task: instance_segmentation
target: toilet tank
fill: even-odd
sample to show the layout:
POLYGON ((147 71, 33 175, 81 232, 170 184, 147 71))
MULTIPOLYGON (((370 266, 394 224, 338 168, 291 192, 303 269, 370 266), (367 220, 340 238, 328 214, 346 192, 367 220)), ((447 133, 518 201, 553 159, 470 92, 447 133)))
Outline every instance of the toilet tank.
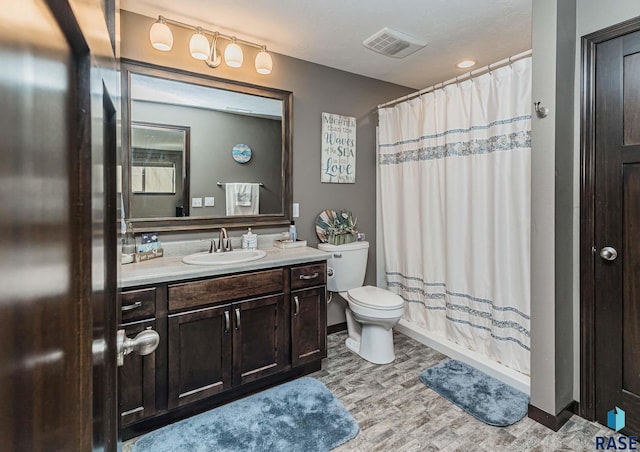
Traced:
POLYGON ((327 264, 328 269, 327 290, 334 292, 343 292, 353 288, 361 287, 364 283, 368 254, 369 243, 366 241, 358 241, 342 245, 333 245, 325 243, 318 244, 318 249, 327 252, 332 253, 332 257, 328 259, 327 264))

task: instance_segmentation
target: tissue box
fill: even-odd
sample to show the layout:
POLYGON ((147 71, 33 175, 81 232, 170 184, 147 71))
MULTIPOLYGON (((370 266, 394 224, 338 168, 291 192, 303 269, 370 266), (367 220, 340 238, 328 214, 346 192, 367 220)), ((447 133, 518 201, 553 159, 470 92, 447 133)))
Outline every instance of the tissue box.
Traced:
POLYGON ((305 240, 296 240, 295 242, 290 240, 275 240, 274 242, 274 246, 280 248, 285 249, 302 247, 306 247, 307 245, 307 241, 305 240))

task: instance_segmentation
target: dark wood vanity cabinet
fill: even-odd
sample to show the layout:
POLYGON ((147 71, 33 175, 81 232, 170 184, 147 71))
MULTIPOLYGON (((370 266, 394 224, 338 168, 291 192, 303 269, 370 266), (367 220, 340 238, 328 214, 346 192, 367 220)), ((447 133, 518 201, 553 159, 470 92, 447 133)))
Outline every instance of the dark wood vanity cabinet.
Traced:
POLYGON ((284 295, 277 295, 240 302, 232 305, 233 312, 233 382, 235 386, 247 383, 278 373, 283 370, 288 363, 288 350, 286 349, 285 321, 284 310, 284 295))
MULTIPOLYGON (((131 427, 122 434, 125 439, 188 414, 196 407, 214 406, 255 390, 320 369, 320 362, 326 355, 326 262, 320 262, 209 278, 200 280, 160 285, 154 290, 161 294, 162 306, 153 309, 157 319, 148 319, 125 325, 129 338, 150 325, 161 335, 161 345, 155 353, 144 357, 128 355, 121 371, 120 389, 121 395, 122 427, 131 427)), ((123 292, 123 305, 130 306, 151 296, 148 289, 123 292), (134 301, 132 293, 139 295, 134 301)), ((135 311, 149 305, 143 303, 130 311, 135 311)))
POLYGON ((280 372, 286 364, 284 312, 283 294, 247 300, 181 313, 169 315, 168 328, 168 374, 169 408, 179 407, 249 382, 280 372))
MULTIPOLYGON (((142 357, 133 353, 125 356, 125 365, 119 368, 119 390, 120 424, 122 428, 146 418, 155 415, 157 411, 156 402, 156 352, 142 357)), ((120 328, 124 330, 127 337, 134 337, 142 331, 149 328, 158 330, 155 317, 156 295, 156 288, 146 288, 137 290, 126 291, 121 294, 121 324, 120 328)))
POLYGON ((292 307, 291 322, 291 334, 292 366, 297 366, 325 358, 327 354, 327 319, 326 292, 325 286, 291 292, 292 307))
POLYGON ((322 262, 317 264, 305 265, 291 268, 291 288, 296 290, 291 291, 291 341, 292 363, 294 367, 312 362, 326 357, 327 349, 327 316, 326 293, 326 263, 322 262))
POLYGON ((169 315, 168 324, 168 408, 173 409, 216 394, 231 388, 232 384, 231 360, 232 356, 231 344, 230 305, 222 305, 184 313, 169 315))

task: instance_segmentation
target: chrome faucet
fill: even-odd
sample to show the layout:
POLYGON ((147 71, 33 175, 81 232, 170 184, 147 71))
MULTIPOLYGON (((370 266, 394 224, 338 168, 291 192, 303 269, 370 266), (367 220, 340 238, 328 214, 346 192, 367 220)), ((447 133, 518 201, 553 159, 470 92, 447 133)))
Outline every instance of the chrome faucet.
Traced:
POLYGON ((220 229, 219 238, 219 245, 218 250, 215 251, 217 252, 221 252, 232 251, 231 241, 228 237, 227 231, 224 227, 220 229))

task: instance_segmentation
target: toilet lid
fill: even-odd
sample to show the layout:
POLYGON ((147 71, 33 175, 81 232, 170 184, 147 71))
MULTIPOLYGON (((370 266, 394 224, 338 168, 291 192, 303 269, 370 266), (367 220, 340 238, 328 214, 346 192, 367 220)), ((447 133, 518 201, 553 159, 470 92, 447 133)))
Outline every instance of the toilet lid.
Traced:
POLYGON ((402 307, 405 301, 398 295, 386 290, 373 286, 365 286, 349 290, 348 294, 350 301, 362 306, 376 309, 387 310, 396 309, 402 307))

